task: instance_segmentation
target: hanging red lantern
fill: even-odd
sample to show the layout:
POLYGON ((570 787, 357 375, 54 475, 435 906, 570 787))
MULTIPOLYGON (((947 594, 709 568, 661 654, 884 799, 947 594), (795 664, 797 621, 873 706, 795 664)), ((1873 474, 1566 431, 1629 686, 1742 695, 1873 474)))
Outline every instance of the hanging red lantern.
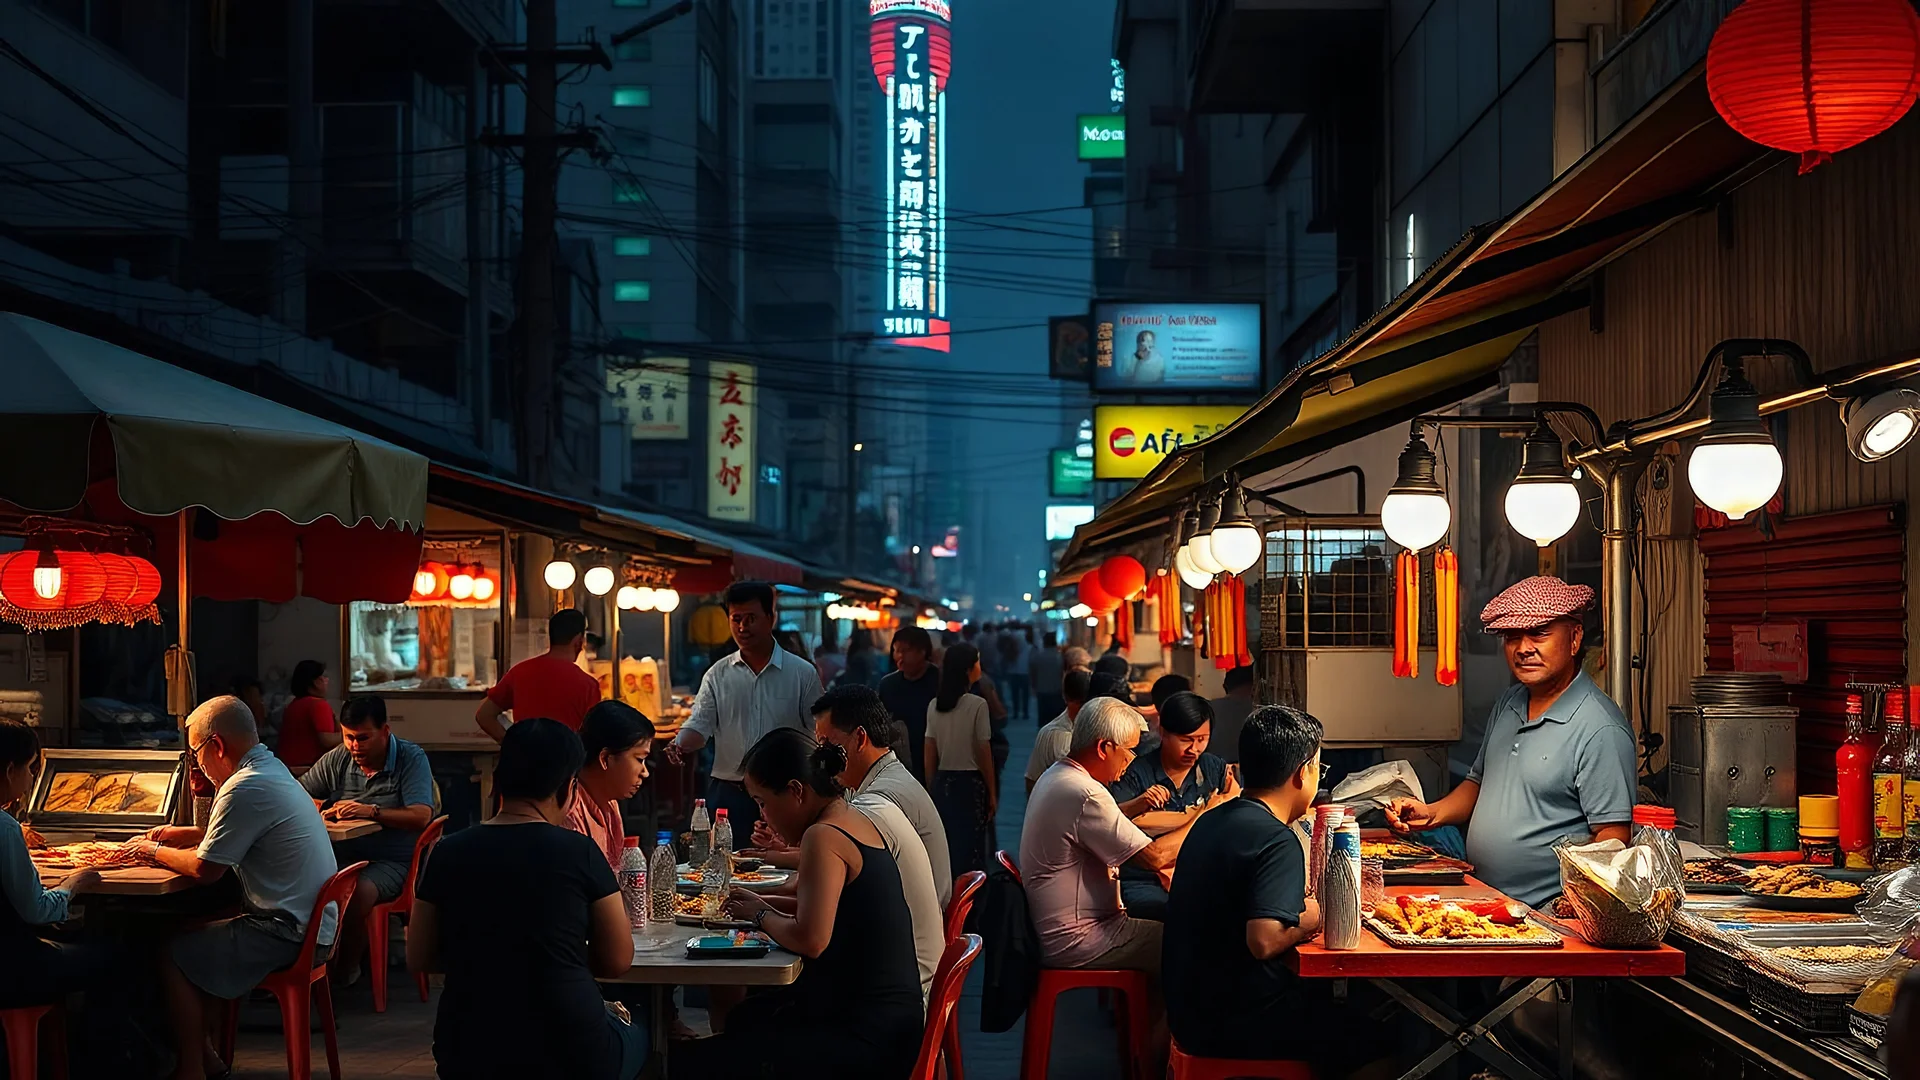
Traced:
POLYGON ((1908 0, 1744 0, 1725 18, 1710 44, 1706 69, 1708 92, 1717 111, 1735 131, 1762 145, 1799 154, 1801 174, 1887 129, 1907 112, 1920 94, 1920 19, 1908 0))
POLYGON ((99 602, 105 592, 106 576, 99 562, 92 554, 82 551, 64 551, 44 546, 12 554, 0 568, 0 597, 20 611, 44 613, 86 608, 99 602))
POLYGON ((1079 601, 1097 614, 1106 614, 1115 610, 1119 604, 1119 598, 1112 595, 1103 588, 1097 571, 1089 571, 1078 580, 1076 590, 1079 601))
POLYGON ((159 572, 152 562, 140 556, 128 556, 128 561, 132 564, 137 576, 137 584, 127 603, 136 608, 145 608, 154 604, 163 589, 163 582, 159 572))
POLYGON ((1098 571, 1099 584, 1109 594, 1123 600, 1132 600, 1138 598, 1145 588, 1147 577, 1144 567, 1138 560, 1128 555, 1116 555, 1104 561, 1098 571))
POLYGON ((104 588, 101 603, 117 608, 123 608, 129 605, 138 585, 138 572, 132 561, 123 555, 103 551, 95 556, 99 563, 105 576, 104 588))

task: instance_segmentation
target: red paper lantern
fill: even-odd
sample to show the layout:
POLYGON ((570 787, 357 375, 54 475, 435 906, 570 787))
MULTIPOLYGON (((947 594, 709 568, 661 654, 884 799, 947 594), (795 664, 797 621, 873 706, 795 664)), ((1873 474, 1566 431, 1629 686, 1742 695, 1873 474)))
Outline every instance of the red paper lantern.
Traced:
POLYGON ((163 588, 162 576, 152 562, 140 556, 127 556, 128 561, 132 564, 137 576, 137 584, 128 601, 130 605, 139 608, 144 608, 155 603, 163 588))
POLYGON ((30 550, 13 553, 0 567, 0 597, 20 611, 46 613, 86 607, 100 601, 105 592, 107 577, 99 562, 92 554, 81 551, 51 551, 52 561, 58 564, 59 575, 52 595, 43 595, 42 584, 50 580, 44 575, 36 583, 36 572, 48 568, 42 566, 44 551, 30 550))
POLYGON ((105 581, 102 602, 119 607, 129 604, 139 583, 137 569, 129 559, 116 553, 105 552, 95 555, 105 576, 105 581))
POLYGON ((1920 19, 1908 0, 1745 0, 1725 18, 1710 44, 1706 72, 1708 91, 1718 113, 1740 134, 1764 146, 1800 154, 1800 174, 1887 129, 1907 112, 1920 94, 1920 19))
POLYGON ((1116 610, 1119 604, 1119 599, 1106 591, 1101 585, 1100 576, 1097 571, 1090 571, 1082 576, 1077 583, 1076 590, 1079 601, 1096 613, 1106 614, 1116 610))
POLYGON ((1131 600, 1137 598, 1145 588, 1147 578, 1144 566, 1136 559, 1128 555, 1116 555, 1104 561, 1098 571, 1099 582, 1104 591, 1123 600, 1131 600))

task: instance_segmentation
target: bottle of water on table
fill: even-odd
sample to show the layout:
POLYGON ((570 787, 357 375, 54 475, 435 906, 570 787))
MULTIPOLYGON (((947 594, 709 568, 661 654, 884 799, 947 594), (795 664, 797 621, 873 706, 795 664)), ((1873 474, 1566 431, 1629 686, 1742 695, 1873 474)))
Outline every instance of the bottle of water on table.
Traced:
POLYGON ((644 928, 648 920, 649 901, 647 860, 639 845, 639 839, 636 835, 625 838, 623 855, 618 878, 618 882, 631 926, 635 928, 644 928))
POLYGON ((691 839, 688 857, 688 863, 691 868, 702 868, 706 862, 711 849, 711 827, 704 799, 695 799, 690 829, 691 839))
POLYGON ((717 810, 712 839, 714 848, 731 854, 734 850, 732 826, 729 817, 727 809, 721 808, 717 810))
POLYGON ((676 894, 677 872, 671 832, 659 831, 656 838, 656 844, 648 870, 648 917, 652 922, 673 923, 676 912, 676 894))

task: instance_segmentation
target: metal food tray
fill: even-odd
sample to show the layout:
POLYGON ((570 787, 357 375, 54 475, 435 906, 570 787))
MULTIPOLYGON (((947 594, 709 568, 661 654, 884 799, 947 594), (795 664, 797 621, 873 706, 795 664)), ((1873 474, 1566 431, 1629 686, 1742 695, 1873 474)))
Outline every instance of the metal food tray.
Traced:
POLYGON ((1536 923, 1526 922, 1521 924, 1536 932, 1532 937, 1521 939, 1467 939, 1425 938, 1403 933, 1374 916, 1368 916, 1363 920, 1365 925, 1390 944, 1401 947, 1418 948, 1561 948, 1564 942, 1560 935, 1536 923))
POLYGON ((1767 970, 1756 967, 1751 969, 1748 984, 1749 998, 1755 1010, 1763 1015, 1809 1035, 1838 1035, 1848 1033, 1852 1003, 1858 995, 1858 991, 1843 993, 1813 993, 1786 982, 1767 970))

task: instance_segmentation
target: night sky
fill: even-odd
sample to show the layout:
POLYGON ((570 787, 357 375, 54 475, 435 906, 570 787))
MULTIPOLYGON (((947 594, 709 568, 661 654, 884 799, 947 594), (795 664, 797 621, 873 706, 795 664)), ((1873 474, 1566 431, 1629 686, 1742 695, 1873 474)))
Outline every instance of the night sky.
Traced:
POLYGON ((1091 224, 1081 204, 1087 167, 1076 160, 1076 115, 1108 110, 1114 0, 953 0, 954 70, 949 101, 950 245, 949 308, 956 333, 949 363, 952 382, 966 402, 955 407, 967 434, 965 460, 952 463, 974 499, 969 541, 976 545, 976 604, 985 612, 995 603, 1017 605, 1045 565, 1046 451, 1061 442, 1061 386, 1046 377, 1046 317, 1088 310, 1091 275, 1091 224))

